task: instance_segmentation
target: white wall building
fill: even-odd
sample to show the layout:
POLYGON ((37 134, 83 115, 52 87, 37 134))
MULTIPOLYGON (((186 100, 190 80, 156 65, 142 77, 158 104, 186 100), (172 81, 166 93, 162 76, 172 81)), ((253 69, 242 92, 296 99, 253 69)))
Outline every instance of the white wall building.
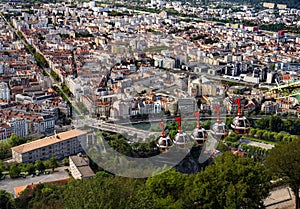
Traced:
POLYGON ((0 99, 6 100, 10 100, 10 90, 7 83, 3 82, 1 82, 0 85, 0 99))
POLYGON ((19 137, 24 137, 28 135, 28 123, 26 119, 22 118, 13 118, 7 123, 11 126, 12 130, 12 133, 14 133, 19 137))

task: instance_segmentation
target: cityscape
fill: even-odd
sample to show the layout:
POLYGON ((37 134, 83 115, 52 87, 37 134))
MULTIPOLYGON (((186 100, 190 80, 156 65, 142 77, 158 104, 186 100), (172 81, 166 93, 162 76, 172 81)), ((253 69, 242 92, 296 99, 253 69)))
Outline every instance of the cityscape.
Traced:
POLYGON ((261 2, 251 1, 167 1, 160 0, 99 1, 36 1, 8 0, 0 2, 0 208, 226 208, 299 208, 300 166, 300 5, 292 1, 261 2))

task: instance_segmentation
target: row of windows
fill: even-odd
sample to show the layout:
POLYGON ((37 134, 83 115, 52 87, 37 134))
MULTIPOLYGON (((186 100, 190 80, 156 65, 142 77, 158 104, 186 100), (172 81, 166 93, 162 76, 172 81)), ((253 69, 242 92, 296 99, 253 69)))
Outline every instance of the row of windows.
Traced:
MULTIPOLYGON (((41 159, 48 158, 50 156, 68 156, 72 154, 74 154, 81 151, 81 149, 77 149, 73 148, 75 149, 69 149, 65 150, 57 151, 53 153, 52 152, 46 153, 42 153, 41 155, 37 155, 36 154, 35 159, 41 159)), ((30 160, 34 159, 34 155, 33 157, 32 155, 27 158, 30 160)))

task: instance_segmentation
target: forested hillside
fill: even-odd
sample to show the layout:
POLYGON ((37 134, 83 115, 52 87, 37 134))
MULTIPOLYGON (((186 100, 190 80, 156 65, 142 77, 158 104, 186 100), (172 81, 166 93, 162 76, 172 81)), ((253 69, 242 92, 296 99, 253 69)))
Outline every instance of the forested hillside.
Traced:
POLYGON ((0 208, 17 209, 55 209, 60 208, 73 209, 116 208, 120 209, 125 208, 135 209, 142 208, 152 209, 167 208, 172 208, 176 209, 185 208, 261 208, 263 203, 262 199, 266 198, 269 192, 269 176, 266 172, 264 166, 250 158, 242 158, 235 156, 230 153, 226 153, 217 159, 215 164, 196 174, 189 175, 180 173, 173 169, 159 175, 154 176, 147 179, 133 179, 115 176, 99 171, 93 179, 85 180, 73 180, 64 185, 50 184, 42 184, 37 186, 33 191, 29 190, 25 190, 20 197, 14 200, 5 192, 0 193, 0 208))

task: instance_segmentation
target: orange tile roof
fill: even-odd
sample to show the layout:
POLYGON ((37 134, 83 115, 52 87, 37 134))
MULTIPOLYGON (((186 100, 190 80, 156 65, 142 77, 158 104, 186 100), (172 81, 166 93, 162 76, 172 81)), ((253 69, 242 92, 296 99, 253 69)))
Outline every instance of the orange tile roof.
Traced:
POLYGON ((26 189, 28 185, 23 185, 25 186, 19 186, 14 188, 15 195, 18 197, 20 194, 22 192, 26 189))
POLYGON ((60 133, 57 134, 52 136, 37 140, 27 143, 17 146, 10 148, 14 151, 21 154, 21 153, 25 153, 36 149, 51 145, 65 140, 69 139, 86 134, 88 132, 76 129, 74 129, 72 130, 60 133))

